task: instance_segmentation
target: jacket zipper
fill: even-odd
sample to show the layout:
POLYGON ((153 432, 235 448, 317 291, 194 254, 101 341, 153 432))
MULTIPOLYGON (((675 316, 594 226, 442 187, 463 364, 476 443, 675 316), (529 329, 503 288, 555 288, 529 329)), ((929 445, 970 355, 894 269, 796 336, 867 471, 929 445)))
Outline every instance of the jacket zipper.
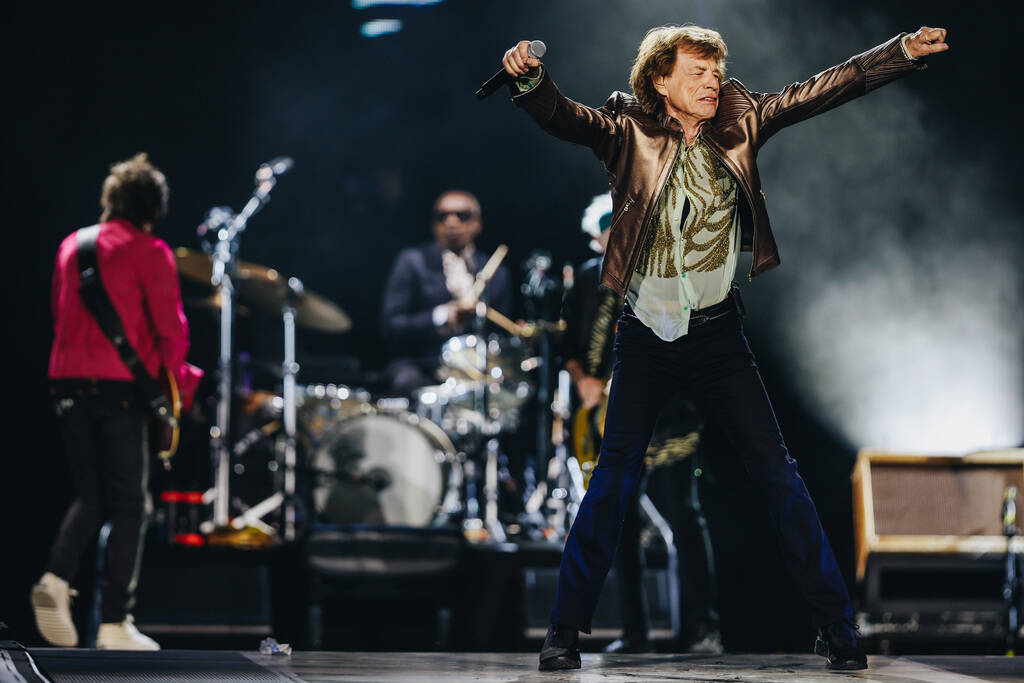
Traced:
MULTIPOLYGON (((628 294, 628 288, 635 270, 639 255, 642 250, 647 231, 650 229, 648 224, 650 213, 657 207, 661 197, 670 180, 672 172, 678 162, 679 155, 682 148, 682 134, 676 137, 677 149, 669 166, 669 171, 653 203, 649 207, 644 216, 641 231, 638 237, 637 247, 633 249, 633 254, 630 258, 627 277, 624 283, 624 291, 628 294)), ((628 199, 623 212, 627 211, 630 201, 628 199)))
MULTIPOLYGON (((752 194, 744 181, 741 178, 740 174, 730 164, 725 157, 718 152, 713 145, 707 145, 709 149, 729 171, 733 176, 734 180, 740 185, 747 199, 751 214, 751 219, 753 223, 752 230, 752 258, 750 270, 748 272, 748 282, 752 282, 757 252, 757 223, 756 214, 752 194)), ((701 133, 705 124, 702 124, 701 133)), ((765 195, 762 190, 762 197, 765 195)))

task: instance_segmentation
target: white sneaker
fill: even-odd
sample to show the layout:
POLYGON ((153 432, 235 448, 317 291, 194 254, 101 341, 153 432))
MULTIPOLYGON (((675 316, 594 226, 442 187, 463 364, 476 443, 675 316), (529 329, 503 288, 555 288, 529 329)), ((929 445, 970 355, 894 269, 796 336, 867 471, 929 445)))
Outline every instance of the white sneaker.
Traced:
POLYGON ((134 625, 132 616, 128 615, 122 622, 106 623, 101 624, 97 633, 96 644, 97 649, 114 650, 160 650, 160 646, 154 640, 138 631, 134 625))
POLYGON ((78 635, 70 611, 71 598, 78 595, 76 590, 70 588, 68 582, 47 571, 33 587, 30 594, 30 600, 33 610, 37 627, 42 636, 52 645, 60 647, 75 647, 78 643, 78 635))

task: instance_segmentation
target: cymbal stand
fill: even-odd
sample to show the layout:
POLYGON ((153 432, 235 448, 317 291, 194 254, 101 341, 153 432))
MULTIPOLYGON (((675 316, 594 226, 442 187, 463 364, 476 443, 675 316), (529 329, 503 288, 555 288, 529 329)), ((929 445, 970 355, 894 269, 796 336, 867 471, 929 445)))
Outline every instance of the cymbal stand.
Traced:
POLYGON ((485 505, 484 524, 492 540, 499 543, 505 542, 506 538, 504 529, 498 518, 498 471, 499 443, 496 436, 492 436, 487 441, 485 447, 486 458, 484 483, 485 505))
POLYGON ((545 527, 545 534, 561 539, 569 530, 582 495, 582 480, 576 460, 568 457, 565 441, 565 424, 569 417, 569 403, 571 387, 567 372, 555 370, 555 336, 565 328, 560 313, 565 292, 571 287, 571 270, 560 282, 551 276, 552 258, 548 252, 539 250, 532 253, 527 262, 528 276, 522 290, 528 314, 537 321, 535 330, 541 362, 537 385, 536 449, 535 458, 536 471, 543 476, 532 491, 528 491, 524 512, 545 527), (557 317, 558 323, 548 322, 557 317))
POLYGON ((297 456, 296 445, 296 378, 299 368, 296 358, 296 334, 294 301, 303 293, 303 285, 298 278, 292 277, 287 280, 288 294, 282 307, 282 316, 284 336, 284 356, 282 367, 283 426, 284 430, 283 438, 278 440, 278 450, 284 462, 282 491, 277 491, 267 498, 249 508, 230 523, 233 528, 242 529, 283 506, 283 539, 289 542, 294 540, 296 527, 295 493, 297 456))
POLYGON ((479 478, 475 462, 466 460, 466 518, 463 523, 465 530, 484 529, 490 539, 499 543, 506 541, 506 534, 498 516, 498 464, 500 447, 497 435, 500 423, 490 418, 488 406, 488 394, 490 378, 488 371, 488 341, 486 337, 486 305, 482 304, 477 307, 477 314, 474 320, 476 367, 479 379, 473 387, 474 411, 481 416, 483 467, 483 518, 479 517, 481 508, 477 485, 479 478))
POLYGON ((233 396, 234 304, 237 269, 237 255, 241 235, 247 227, 247 221, 270 200, 270 193, 276 183, 276 176, 288 170, 293 162, 283 157, 261 165, 256 174, 256 186, 250 198, 239 214, 232 215, 228 207, 213 207, 199 230, 201 236, 212 232, 215 239, 212 250, 212 270, 211 283, 218 291, 220 298, 220 344, 218 362, 219 377, 216 422, 210 431, 211 458, 214 470, 214 485, 204 496, 204 502, 213 502, 213 519, 201 526, 206 531, 227 526, 230 518, 229 497, 231 463, 230 434, 231 408, 233 396))
MULTIPOLYGON (((283 306, 284 342, 283 378, 284 460, 284 539, 289 542, 294 540, 296 516, 295 509, 295 472, 297 463, 296 452, 296 377, 299 370, 295 352, 295 309, 290 295, 283 306)), ((302 290, 302 283, 296 278, 290 278, 288 282, 289 292, 292 296, 300 294, 302 290)))
POLYGON ((481 437, 484 441, 484 519, 479 518, 480 503, 477 494, 477 476, 475 464, 471 459, 467 459, 465 468, 466 482, 466 516, 462 525, 466 531, 484 529, 492 540, 503 543, 506 539, 505 531, 498 518, 498 493, 499 443, 497 435, 500 430, 500 421, 491 419, 487 404, 491 377, 488 371, 488 340, 486 334, 488 310, 487 302, 483 296, 487 285, 508 252, 507 246, 503 244, 498 246, 477 274, 473 285, 472 296, 476 303, 476 312, 474 323, 477 380, 474 387, 474 411, 481 416, 481 437))
POLYGON ((553 417, 550 438, 554 447, 552 456, 547 460, 545 474, 525 503, 525 512, 530 516, 543 518, 543 524, 550 530, 551 538, 563 539, 571 527, 585 492, 582 473, 575 458, 569 457, 565 437, 565 423, 570 414, 569 404, 571 388, 571 382, 568 371, 560 370, 557 376, 557 383, 551 407, 553 417))

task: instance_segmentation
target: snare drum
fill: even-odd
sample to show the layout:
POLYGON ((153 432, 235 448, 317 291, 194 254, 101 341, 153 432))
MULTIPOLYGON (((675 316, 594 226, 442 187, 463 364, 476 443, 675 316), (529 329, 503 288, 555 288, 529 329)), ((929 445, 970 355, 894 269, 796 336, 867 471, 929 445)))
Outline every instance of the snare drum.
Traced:
POLYGON ((520 409, 532 394, 532 386, 527 380, 527 374, 534 366, 534 359, 528 359, 520 339, 515 337, 509 338, 492 335, 485 341, 475 334, 450 338, 443 346, 441 355, 442 363, 439 372, 448 391, 447 405, 465 411, 472 411, 476 408, 477 396, 481 393, 486 393, 488 417, 501 425, 507 431, 514 431, 518 425, 520 409), (486 371, 480 371, 480 356, 483 352, 486 356, 486 371))
POLYGON ((396 412, 358 414, 341 420, 329 427, 314 452, 312 465, 317 477, 313 493, 315 509, 323 521, 338 524, 360 523, 422 527, 439 525, 461 510, 462 470, 451 441, 440 427, 414 413, 396 412))
POLYGON ((369 392, 363 389, 334 384, 313 384, 296 387, 297 419, 315 444, 320 441, 331 427, 339 421, 354 416, 374 412, 369 392))

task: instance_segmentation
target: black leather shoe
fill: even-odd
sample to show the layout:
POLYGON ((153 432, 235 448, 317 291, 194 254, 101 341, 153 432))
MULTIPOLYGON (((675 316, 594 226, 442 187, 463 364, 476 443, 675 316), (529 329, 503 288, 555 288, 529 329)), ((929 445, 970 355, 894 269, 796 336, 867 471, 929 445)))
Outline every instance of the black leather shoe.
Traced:
POLYGON ((619 653, 623 654, 650 653, 654 652, 653 646, 649 640, 624 637, 614 641, 603 648, 603 653, 619 653))
POLYGON ((835 670, 855 670, 867 668, 866 654, 858 641, 859 629, 851 620, 842 620, 821 626, 815 645, 815 653, 825 657, 827 661, 827 668, 835 670))
POLYGON ((581 668, 581 659, 578 647, 578 631, 569 627, 550 625, 540 654, 539 671, 548 671, 576 669, 581 668))

